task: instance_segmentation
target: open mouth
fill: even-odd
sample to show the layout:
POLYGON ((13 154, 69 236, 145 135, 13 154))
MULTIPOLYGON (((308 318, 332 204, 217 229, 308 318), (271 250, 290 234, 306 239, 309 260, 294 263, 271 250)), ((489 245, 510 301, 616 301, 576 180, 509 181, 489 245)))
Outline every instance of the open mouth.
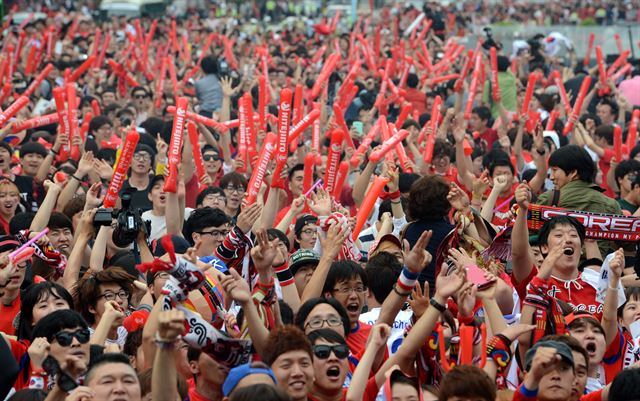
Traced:
POLYGON ((296 390, 300 390, 305 388, 306 386, 306 382, 304 381, 294 381, 289 384, 290 387, 296 390))
POLYGON ((166 199, 166 195, 160 195, 159 198, 160 201, 165 201, 166 199))
POLYGON ((348 312, 353 313, 360 313, 360 307, 358 303, 349 303, 346 308, 348 312))
POLYGON ((593 342, 589 342, 585 344, 585 348, 589 354, 592 354, 596 352, 596 344, 593 342))
POLYGON ((340 375, 340 368, 336 366, 331 366, 333 367, 328 368, 326 373, 328 377, 335 378, 339 377, 340 375))
POLYGON ((563 251, 564 254, 567 255, 573 255, 575 251, 574 250, 573 248, 569 247, 565 247, 563 251))

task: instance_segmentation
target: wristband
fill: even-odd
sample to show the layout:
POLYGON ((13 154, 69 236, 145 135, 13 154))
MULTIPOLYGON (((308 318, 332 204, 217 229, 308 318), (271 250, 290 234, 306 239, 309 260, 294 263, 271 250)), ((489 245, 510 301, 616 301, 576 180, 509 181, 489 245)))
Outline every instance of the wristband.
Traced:
POLYGON ((510 362, 512 357, 512 353, 510 348, 511 342, 506 336, 499 334, 490 339, 487 345, 486 353, 489 358, 493 359, 500 373, 503 373, 506 369, 510 362))
POLYGON ((440 313, 444 313, 447 309, 447 306, 439 303, 433 298, 431 298, 429 302, 430 302, 430 305, 437 309, 440 313))
POLYGON ((407 291, 410 293, 414 287, 419 275, 419 273, 412 272, 405 266, 402 271, 397 281, 396 285, 402 290, 407 291))
POLYGON ((50 149, 49 152, 51 152, 53 155, 58 156, 59 154, 59 153, 52 149, 50 149))
POLYGON ((401 204, 401 201, 399 200, 396 201, 392 200, 390 202, 393 204, 401 204))
POLYGON ((69 175, 74 179, 78 181, 78 182, 82 182, 82 179, 79 178, 74 174, 69 175))
POLYGON ((399 189, 393 192, 388 192, 381 194, 380 198, 383 199, 395 199, 400 197, 401 195, 401 193, 399 189))
POLYGON ((161 349, 171 349, 175 348, 175 346, 177 339, 172 340, 168 339, 161 338, 158 332, 156 332, 154 340, 156 345, 161 349))
POLYGON ((471 325, 475 320, 473 314, 469 316, 461 316, 459 312, 457 318, 460 324, 471 325))
POLYGON ((287 286, 295 283, 292 272, 289 268, 287 261, 284 262, 284 263, 278 266, 274 266, 274 270, 277 278, 281 286, 287 286))
POLYGON ((538 391, 538 389, 532 390, 527 389, 523 382, 523 384, 519 387, 518 391, 523 395, 528 398, 533 398, 537 397, 538 391))
POLYGON ((411 291, 404 292, 400 292, 397 287, 398 285, 398 283, 395 283, 392 288, 394 292, 400 296, 401 297, 406 297, 410 295, 411 293, 411 291))

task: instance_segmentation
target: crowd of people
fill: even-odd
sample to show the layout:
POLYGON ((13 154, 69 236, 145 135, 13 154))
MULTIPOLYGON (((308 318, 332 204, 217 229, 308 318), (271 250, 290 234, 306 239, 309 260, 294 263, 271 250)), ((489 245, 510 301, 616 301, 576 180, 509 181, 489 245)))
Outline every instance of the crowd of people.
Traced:
MULTIPOLYGON (((640 115, 640 65, 620 43, 620 54, 603 54, 596 37, 586 56, 550 46, 554 37, 533 36, 514 54, 486 34, 473 49, 462 44, 464 14, 425 5, 423 10, 399 5, 362 14, 351 25, 341 13, 274 32, 257 25, 250 30, 213 10, 182 19, 117 17, 106 22, 52 6, 46 19, 13 20, 15 7, 3 24, 0 76, 0 399, 86 401, 120 400, 319 400, 467 400, 616 401, 640 399, 640 256, 640 147, 637 132, 640 115)), ((573 12, 600 7, 599 2, 578 2, 573 12)), ((617 15, 631 2, 617 2, 617 15)))

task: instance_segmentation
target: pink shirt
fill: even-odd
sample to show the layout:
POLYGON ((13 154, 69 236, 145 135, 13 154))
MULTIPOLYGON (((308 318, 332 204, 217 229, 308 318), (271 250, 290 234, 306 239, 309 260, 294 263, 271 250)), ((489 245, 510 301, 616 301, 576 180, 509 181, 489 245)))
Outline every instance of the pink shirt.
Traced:
POLYGON ((631 105, 636 106, 640 106, 640 76, 636 76, 632 78, 622 81, 619 86, 619 92, 627 98, 631 105))

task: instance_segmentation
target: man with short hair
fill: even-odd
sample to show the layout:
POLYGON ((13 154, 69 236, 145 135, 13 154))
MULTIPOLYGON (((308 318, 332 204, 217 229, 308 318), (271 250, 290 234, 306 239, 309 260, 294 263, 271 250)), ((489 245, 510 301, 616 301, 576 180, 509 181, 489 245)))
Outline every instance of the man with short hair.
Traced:
MULTIPOLYGON (((304 165, 300 163, 294 166, 289 170, 288 175, 288 185, 289 191, 291 195, 291 199, 295 199, 299 197, 303 192, 304 165)), ((274 224, 277 225, 284 217, 291 208, 291 203, 278 212, 274 221, 274 224)), ((294 221, 297 216, 294 216, 294 221)))
POLYGON ((148 196, 151 189, 151 172, 153 168, 155 159, 155 151, 149 146, 140 142, 136 147, 131 163, 129 179, 124 182, 120 194, 133 189, 137 190, 131 196, 131 207, 145 210, 150 210, 153 206, 148 196))
POLYGON ((213 255, 217 247, 223 243, 224 239, 232 228, 228 216, 221 210, 208 207, 194 210, 189 216, 185 224, 184 230, 186 239, 197 248, 197 256, 200 257, 213 255))
MULTIPOLYGON (((112 400, 133 401, 141 401, 141 392, 140 385, 136 371, 130 364, 126 355, 119 353, 107 353, 96 358, 92 363, 91 367, 87 373, 85 383, 91 392, 90 401, 108 401, 112 400)), ((73 392, 81 391, 81 386, 73 392)))
POLYGON ((621 190, 621 197, 617 200, 621 208, 633 215, 637 215, 638 209, 640 205, 640 171, 634 171, 625 175, 622 181, 619 181, 623 184, 620 186, 621 190), (630 185, 624 196, 622 194, 623 188, 626 184, 627 180, 630 185))
POLYGON ((48 152, 43 145, 37 142, 28 142, 20 147, 20 162, 22 169, 22 175, 28 176, 34 178, 36 178, 39 169, 48 153, 48 152))

